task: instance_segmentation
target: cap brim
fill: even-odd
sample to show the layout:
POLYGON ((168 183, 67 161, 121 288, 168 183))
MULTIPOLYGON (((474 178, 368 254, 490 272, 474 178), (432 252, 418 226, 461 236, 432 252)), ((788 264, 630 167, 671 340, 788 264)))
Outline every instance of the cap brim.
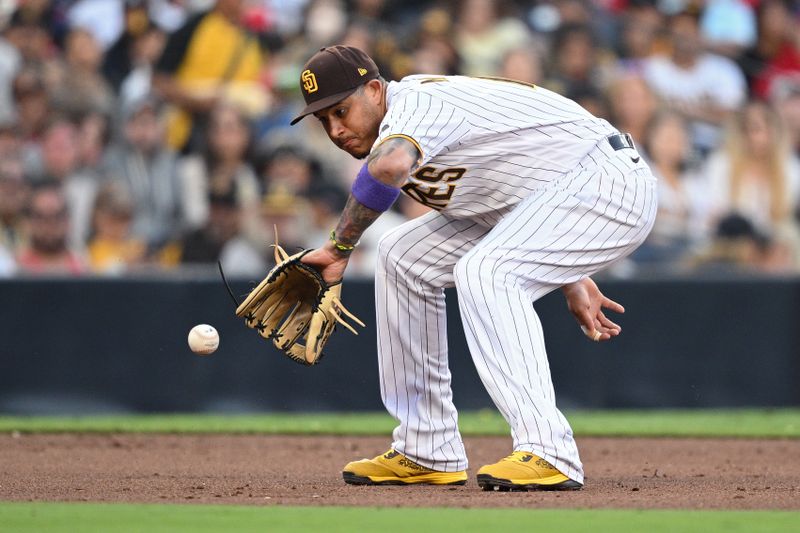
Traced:
POLYGON ((358 87, 354 87, 345 91, 331 95, 307 105, 298 116, 291 121, 289 125, 294 125, 308 115, 316 112, 333 105, 343 100, 355 92, 358 87))

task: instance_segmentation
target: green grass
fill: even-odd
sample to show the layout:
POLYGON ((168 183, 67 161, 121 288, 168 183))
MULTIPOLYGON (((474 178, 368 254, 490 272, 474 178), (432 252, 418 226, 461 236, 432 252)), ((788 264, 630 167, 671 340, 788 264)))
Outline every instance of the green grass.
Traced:
POLYGON ((7 532, 27 531, 48 532, 100 531, 112 533, 133 532, 206 532, 210 531, 331 532, 379 531, 384 532, 434 531, 438 532, 455 531, 462 533, 480 531, 556 531, 560 533, 578 532, 635 531, 654 533, 683 531, 708 533, 727 532, 773 532, 794 531, 800 521, 800 512, 764 511, 586 510, 472 509, 326 508, 160 505, 30 503, 0 503, 0 530, 7 532))
MULTIPOLYGON (((281 413, 252 415, 133 415, 78 417, 0 417, 0 432, 100 432, 299 434, 389 435, 395 424, 394 420, 382 413, 309 413, 299 414, 281 413)), ((578 411, 566 413, 577 436, 667 436, 690 437, 696 436, 800 438, 800 409, 785 409, 763 410, 750 409, 746 410, 720 410, 578 411)), ((460 418, 460 427, 464 435, 509 435, 508 426, 498 413, 487 410, 463 413, 460 418)))

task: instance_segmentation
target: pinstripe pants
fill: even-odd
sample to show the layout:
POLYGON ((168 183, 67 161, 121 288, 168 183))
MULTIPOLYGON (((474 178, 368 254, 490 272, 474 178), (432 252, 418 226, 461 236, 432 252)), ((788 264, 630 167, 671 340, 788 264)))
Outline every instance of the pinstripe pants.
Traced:
POLYGON ((382 398, 388 412, 400 422, 393 434, 393 448, 422 465, 440 471, 463 471, 469 466, 457 423, 457 413, 452 397, 448 359, 444 288, 457 287, 460 311, 471 355, 485 388, 511 427, 514 449, 539 454, 572 479, 583 483, 583 469, 569 423, 557 408, 540 320, 531 304, 559 286, 583 279, 633 251, 647 237, 656 214, 655 178, 633 150, 614 151, 604 140, 580 162, 579 167, 521 201, 492 228, 434 211, 391 230, 381 238, 376 279, 379 366, 382 398))

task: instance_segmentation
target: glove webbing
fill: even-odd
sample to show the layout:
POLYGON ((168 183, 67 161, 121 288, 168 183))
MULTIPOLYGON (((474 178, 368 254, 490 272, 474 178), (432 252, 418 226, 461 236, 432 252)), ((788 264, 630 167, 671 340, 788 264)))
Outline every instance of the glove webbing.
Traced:
MULTIPOLYGON (((352 320, 362 327, 367 327, 364 323, 346 308, 344 306, 338 297, 331 300, 337 313, 334 316, 337 322, 345 327, 354 334, 358 335, 357 331, 341 317, 339 313, 343 314, 348 318, 352 320)), ((276 235, 276 242, 273 246, 274 250, 274 257, 277 264, 284 261, 289 258, 288 253, 277 243, 277 232, 276 235)), ((315 312, 318 307, 322 297, 330 286, 341 284, 341 280, 329 284, 322 279, 322 285, 326 287, 325 291, 321 292, 314 307, 315 312)), ((316 276, 321 277, 318 271, 298 261, 298 266, 302 267, 311 272, 316 276)))

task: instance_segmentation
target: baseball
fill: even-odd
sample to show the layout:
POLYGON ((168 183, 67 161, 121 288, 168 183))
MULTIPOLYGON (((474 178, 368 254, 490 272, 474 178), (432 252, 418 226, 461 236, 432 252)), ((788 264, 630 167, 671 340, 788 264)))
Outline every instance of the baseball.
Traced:
POLYGON ((219 345, 219 336, 217 331, 213 326, 206 324, 199 324, 191 329, 188 336, 188 343, 191 350, 198 355, 209 355, 215 352, 219 345))

